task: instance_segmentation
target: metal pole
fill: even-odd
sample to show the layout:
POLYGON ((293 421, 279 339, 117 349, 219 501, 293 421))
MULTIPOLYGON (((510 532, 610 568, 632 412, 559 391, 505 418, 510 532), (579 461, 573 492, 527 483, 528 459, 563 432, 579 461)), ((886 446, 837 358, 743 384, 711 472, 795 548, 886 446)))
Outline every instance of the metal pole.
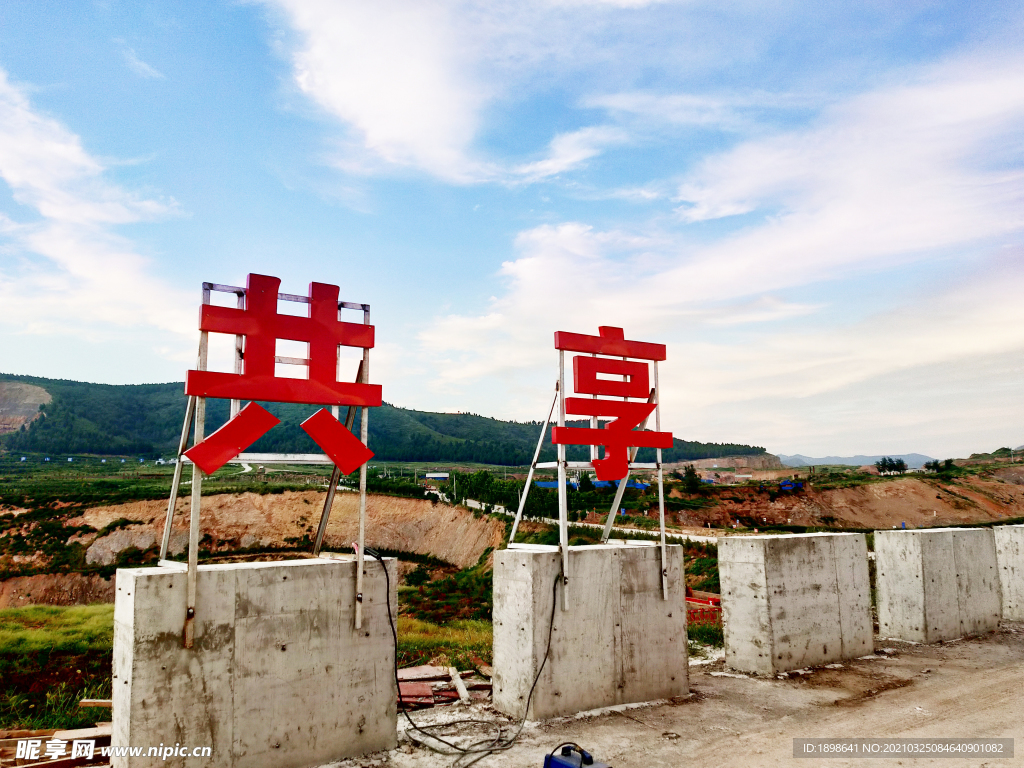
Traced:
MULTIPOLYGON (((190 512, 186 604, 186 614, 183 629, 183 644, 185 648, 192 648, 194 640, 195 610, 197 599, 197 579, 202 480, 203 474, 201 469, 193 463, 190 512)), ((196 397, 193 445, 199 444, 205 438, 205 425, 206 397, 196 397)), ((207 370, 209 333, 201 330, 197 366, 199 370, 207 370)), ((210 288, 204 282, 202 300, 204 305, 210 303, 210 288)))
MULTIPOLYGON (((558 471, 557 473, 558 485, 559 527, 559 544, 562 562, 563 585, 562 596, 562 611, 568 611, 568 600, 567 596, 569 579, 568 554, 568 531, 566 477, 566 450, 564 444, 559 444, 557 454, 558 471)), ((559 385, 558 389, 559 415, 558 419, 560 428, 565 426, 564 377, 564 350, 559 350, 559 385)))
MULTIPOLYGON (((365 535, 367 467, 365 462, 360 468, 359 485, 360 498, 359 507, 359 521, 356 561, 357 573, 355 615, 355 628, 360 629, 362 625, 363 575, 365 535)), ((364 405, 361 409, 361 417, 360 438, 365 446, 368 442, 368 408, 364 405)), ((367 384, 369 380, 369 349, 364 347, 362 366, 362 383, 367 384)), ((369 309, 364 309, 364 324, 370 324, 369 309)))
MULTIPOLYGON (((201 497, 203 471, 193 462, 188 555, 187 588, 187 608, 184 629, 184 648, 193 648, 195 611, 197 596, 197 577, 200 523, 201 497)), ((194 445, 204 440, 206 398, 197 397, 194 434, 194 445)))
MULTIPOLYGON (((602 536, 601 543, 607 543, 612 530, 614 521, 617 515, 629 477, 629 471, 626 475, 620 482, 617 488, 611 509, 608 516, 602 536)), ((639 450, 638 446, 629 450, 629 459, 630 463, 634 462, 639 450)), ((644 419, 639 428, 640 431, 645 431, 649 417, 644 419)), ((647 403, 651 403, 654 399, 655 395, 655 390, 651 389, 647 403)))
MULTIPOLYGON (((235 340, 235 349, 234 372, 237 374, 243 374, 244 344, 244 336, 240 335, 236 335, 235 340)), ((241 400, 230 400, 230 414, 229 418, 233 418, 240 412, 241 406, 241 400)), ((238 309, 245 310, 245 292, 240 292, 236 294, 236 305, 238 309)))
MULTIPOLYGON (((341 474, 340 466, 335 465, 331 478, 321 518, 314 543, 313 556, 318 557, 321 550, 338 484, 341 474)), ((355 406, 349 406, 345 423, 345 428, 351 431, 354 422, 355 406)), ((356 382, 361 382, 363 365, 361 360, 356 377, 356 382)), ((333 407, 336 412, 337 407, 333 407)))
POLYGON ((519 505, 510 536, 509 543, 513 543, 520 522, 539 456, 547 430, 549 424, 560 392, 560 382, 556 382, 555 393, 549 412, 542 427, 524 489, 520 497, 519 505))
POLYGON ((189 396, 187 403, 186 413, 176 458, 176 463, 173 475, 170 495, 161 545, 159 559, 162 560, 166 559, 172 527, 172 521, 178 493, 183 466, 182 456, 186 448, 197 397, 189 396))
MULTIPOLYGON (((659 504, 660 540, 661 576, 664 601, 668 599, 668 569, 666 545, 665 514, 662 456, 662 448, 656 448, 656 458, 658 477, 659 504)), ((660 396, 658 372, 658 363, 655 359, 654 364, 654 387, 656 424, 655 428, 657 432, 661 432, 660 407, 660 396)))
MULTIPOLYGON (((598 457, 598 445, 590 445, 590 457, 591 465, 598 457)), ((599 429, 599 423, 598 418, 596 415, 591 417, 590 422, 590 427, 593 429, 599 429)), ((598 398, 597 394, 593 394, 591 398, 595 400, 598 398)), ((596 352, 590 356, 597 358, 596 352)))

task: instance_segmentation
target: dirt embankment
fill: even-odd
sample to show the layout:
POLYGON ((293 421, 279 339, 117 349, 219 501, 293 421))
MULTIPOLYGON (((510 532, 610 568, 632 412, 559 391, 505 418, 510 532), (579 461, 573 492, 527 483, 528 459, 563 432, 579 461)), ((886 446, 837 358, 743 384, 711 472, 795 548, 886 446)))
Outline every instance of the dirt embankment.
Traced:
POLYGON ((11 578, 0 582, 0 609, 37 604, 56 605, 75 605, 114 601, 115 581, 113 577, 108 580, 97 575, 73 574, 46 574, 11 578))
POLYGON ((908 527, 935 526, 989 521, 1024 516, 1024 467, 1017 473, 1008 469, 992 478, 968 477, 952 482, 903 478, 848 488, 817 490, 813 488, 791 494, 779 494, 773 502, 768 494, 745 488, 723 491, 716 506, 704 510, 680 513, 680 522, 693 525, 725 525, 742 518, 769 523, 803 525, 829 525, 870 528, 890 528, 906 522, 908 527))
MULTIPOLYGON (((366 541, 368 546, 435 556, 461 568, 475 564, 487 548, 499 546, 504 533, 503 523, 490 518, 476 518, 466 510, 427 501, 369 494, 367 498, 367 522, 366 541)), ((289 491, 279 494, 227 494, 204 497, 200 524, 205 548, 231 549, 284 544, 286 538, 314 537, 326 494, 314 491, 289 491)), ((79 539, 88 546, 86 558, 89 562, 112 563, 118 552, 129 546, 145 549, 160 541, 165 516, 166 501, 141 501, 90 509, 68 523, 99 529, 120 518, 142 523, 117 529, 100 538, 86 537, 79 539)), ((325 548, 348 546, 358 538, 358 494, 343 491, 336 496, 325 540, 325 548)), ((184 497, 177 501, 170 550, 175 553, 185 550, 188 535, 189 501, 184 497)))
POLYGON ((50 403, 52 399, 51 395, 40 387, 22 382, 0 382, 0 434, 13 432, 30 423, 40 416, 40 406, 50 403))

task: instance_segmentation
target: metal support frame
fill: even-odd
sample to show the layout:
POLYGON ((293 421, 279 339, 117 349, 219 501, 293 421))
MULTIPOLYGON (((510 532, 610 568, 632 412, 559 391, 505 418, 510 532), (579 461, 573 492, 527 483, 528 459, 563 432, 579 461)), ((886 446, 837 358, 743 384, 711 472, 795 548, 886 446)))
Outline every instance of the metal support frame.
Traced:
MULTIPOLYGON (((324 538, 341 474, 340 466, 335 465, 331 478, 313 548, 313 556, 319 556, 324 538)), ((356 406, 348 406, 345 424, 346 429, 351 431, 354 421, 356 406)), ((356 383, 362 383, 363 364, 361 360, 356 377, 356 383)), ((332 408, 336 419, 338 415, 337 405, 332 408)), ((368 325, 368 310, 365 316, 368 325)))
MULTIPOLYGON (((562 562, 563 585, 562 594, 562 611, 569 611, 568 593, 569 575, 568 541, 567 469, 593 469, 593 461, 597 456, 597 446, 591 446, 591 462, 566 461, 565 444, 557 445, 557 462, 537 462, 555 405, 558 405, 557 425, 565 427, 565 350, 559 350, 559 377, 552 406, 543 424, 509 539, 509 545, 513 547, 515 537, 532 483, 535 468, 557 468, 559 529, 559 542, 558 549, 562 562)), ((631 448, 629 455, 628 470, 652 469, 657 471, 660 539, 659 543, 662 592, 663 599, 668 600, 668 578, 662 449, 656 449, 656 463, 635 463, 639 448, 631 448)), ((606 522, 601 541, 607 544, 629 477, 628 473, 619 483, 614 501, 606 522)), ((661 432, 660 403, 660 390, 657 360, 653 360, 654 386, 651 390, 647 402, 655 404, 655 430, 661 432)), ((639 426, 640 431, 647 428, 648 418, 639 426)), ((598 417, 592 417, 591 424, 595 426, 598 417)))
MULTIPOLYGON (((609 512, 601 539, 601 543, 607 543, 625 491, 629 478, 629 474, 627 471, 627 475, 619 482, 613 502, 609 512)), ((629 454, 630 468, 634 467, 633 461, 638 454, 639 448, 631 448, 629 454)), ((648 403, 654 402, 656 391, 652 388, 648 399, 648 403)), ((649 417, 644 419, 639 428, 642 432, 646 428, 649 417)))
POLYGON ((555 394, 548 414, 541 429, 536 448, 526 481, 526 485, 522 494, 517 512, 509 540, 509 544, 514 543, 516 533, 521 520, 527 497, 529 488, 531 484, 538 461, 539 456, 554 409, 558 401, 560 389, 560 382, 556 382, 555 389, 555 394))
MULTIPOLYGON (((666 543, 664 492, 662 454, 662 448, 656 448, 656 456, 659 496, 660 552, 662 589, 664 601, 668 599, 668 573, 666 543)), ((656 419, 655 428, 656 432, 661 432, 660 403, 660 393, 658 373, 658 360, 653 361, 654 375, 655 412, 656 419)))
MULTIPOLYGON (((562 564, 563 589, 561 590, 563 611, 568 611, 569 598, 568 591, 570 576, 568 552, 568 530, 566 476, 566 449, 564 444, 558 444, 557 449, 558 470, 557 474, 558 482, 559 542, 562 564)), ((559 405, 558 426, 565 427, 565 417, 564 350, 559 350, 559 384, 558 399, 559 405)))
MULTIPOLYGON (((197 580, 203 471, 193 463, 192 469, 189 538, 188 548, 186 613, 182 635, 184 648, 192 648, 194 643, 197 594, 197 580)), ((188 444, 189 432, 193 431, 193 446, 205 438, 206 398, 190 396, 179 443, 160 551, 160 561, 169 565, 178 563, 166 560, 182 471, 187 458, 183 456, 188 444), (189 429, 194 420, 194 430, 189 429)), ((359 630, 362 624, 362 595, 365 536, 367 468, 365 463, 360 467, 359 490, 359 530, 356 555, 357 577, 354 627, 359 630)), ((341 471, 335 466, 312 554, 319 557, 341 471)), ((332 463, 327 457, 317 454, 270 454, 260 456, 262 460, 302 464, 332 463)), ((245 309, 246 290, 239 287, 203 282, 202 304, 210 304, 211 292, 234 293, 237 297, 237 308, 245 309)), ((197 370, 206 370, 208 361, 208 332, 201 330, 197 366, 197 370)), ((235 336, 234 373, 243 373, 244 336, 235 336)), ((356 377, 356 382, 369 383, 369 348, 363 348, 363 355, 356 377)), ((362 310, 364 324, 370 324, 370 305, 361 303, 338 302, 338 309, 362 310)), ((361 406, 360 440, 366 445, 368 438, 368 408, 361 406)), ((278 300, 310 304, 310 297, 278 292, 278 300)), ((295 364, 309 364, 307 359, 275 356, 276 363, 295 364)), ((241 400, 230 400, 230 418, 234 418, 241 409, 241 400)), ((356 406, 349 406, 345 427, 352 430, 356 406)), ((339 416, 338 406, 331 406, 335 418, 339 416)))

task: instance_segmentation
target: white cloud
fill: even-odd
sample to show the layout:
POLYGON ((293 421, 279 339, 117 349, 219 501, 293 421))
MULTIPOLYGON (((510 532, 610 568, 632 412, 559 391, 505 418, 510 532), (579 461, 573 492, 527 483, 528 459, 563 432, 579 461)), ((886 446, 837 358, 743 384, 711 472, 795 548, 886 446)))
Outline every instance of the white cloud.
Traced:
POLYGON ((470 158, 466 151, 478 128, 478 112, 488 96, 485 86, 475 80, 454 33, 453 7, 445 3, 415 3, 391 0, 370 3, 327 0, 274 0, 271 6, 279 9, 298 38, 291 56, 295 80, 301 91, 328 113, 351 127, 364 149, 388 163, 417 167, 451 181, 466 181, 487 173, 482 164, 470 158))
POLYGON ((122 55, 128 67, 138 76, 149 79, 165 79, 165 75, 155 68, 138 57, 134 49, 128 46, 126 42, 122 39, 116 39, 115 41, 119 47, 122 55))
POLYGON ((512 175, 527 182, 531 182, 563 173, 581 166, 588 160, 600 154, 605 146, 626 142, 627 134, 620 129, 608 127, 596 126, 586 128, 573 132, 560 134, 552 140, 547 158, 513 168, 512 175))
POLYGON ((421 3, 410 0, 382 0, 372 3, 330 0, 262 0, 262 4, 280 14, 281 24, 289 33, 281 47, 290 61, 295 84, 301 92, 348 131, 336 140, 337 152, 331 162, 347 174, 374 174, 394 168, 415 168, 452 183, 500 182, 511 183, 532 182, 567 172, 599 154, 607 146, 627 139, 622 129, 590 125, 554 136, 543 159, 520 163, 489 159, 476 147, 486 110, 500 98, 515 98, 516 84, 525 72, 543 71, 545 63, 560 58, 573 59, 594 20, 656 4, 645 0, 575 0, 555 3, 543 0, 507 5, 468 0, 421 3))
POLYGON ((623 116, 636 116, 646 120, 682 125, 711 126, 730 129, 749 127, 749 121, 740 116, 736 100, 713 96, 705 96, 690 94, 659 94, 644 92, 628 92, 589 97, 582 102, 585 107, 604 109, 610 113, 623 116))
POLYGON ((27 214, 21 222, 0 214, 0 236, 5 242, 0 265, 0 302, 4 307, 4 321, 15 323, 12 332, 68 334, 96 338, 117 329, 146 325, 174 333, 188 333, 194 326, 194 314, 181 309, 189 304, 149 273, 147 260, 138 253, 131 242, 114 231, 116 225, 149 220, 174 213, 176 204, 139 197, 104 180, 104 167, 83 148, 80 138, 55 121, 36 112, 21 89, 10 83, 5 72, 0 71, 0 175, 27 214))
MULTIPOLYGON (((603 324, 624 326, 629 337, 670 342, 664 399, 670 423, 710 426, 724 407, 758 427, 728 438, 777 443, 785 433, 792 451, 800 430, 772 435, 764 416, 752 404, 769 404, 780 414, 798 414, 801 399, 848 392, 894 376, 929 389, 932 374, 1024 352, 1022 233, 1024 229, 1024 176, 1020 159, 1024 145, 1024 69, 1018 59, 983 62, 963 59, 837 104, 808 128, 746 143, 706 159, 680 186, 682 228, 658 223, 641 235, 596 230, 580 222, 538 227, 519 235, 520 257, 501 268, 507 288, 483 314, 442 316, 420 336, 426 355, 445 355, 438 386, 469 390, 472 380, 493 379, 512 392, 505 415, 530 418, 543 407, 543 388, 530 399, 520 395, 525 381, 542 381, 553 364, 550 333, 557 329, 591 332, 603 324), (887 301, 864 317, 857 296, 843 291, 843 281, 853 277, 910 269, 917 262, 918 274, 927 275, 929 263, 959 263, 971 279, 935 272, 940 285, 887 301), (748 216, 712 235, 688 236, 702 222, 741 213, 748 216), (814 285, 813 300, 794 299, 814 285), (997 261, 1007 246, 1016 258, 997 261), (694 416, 694 402, 712 410, 694 416)), ((871 422, 880 436, 889 424, 864 413, 835 421, 837 442, 871 422)), ((935 416, 916 411, 905 416, 909 425, 935 416)), ((721 439, 723 432, 709 429, 703 437, 721 439)))

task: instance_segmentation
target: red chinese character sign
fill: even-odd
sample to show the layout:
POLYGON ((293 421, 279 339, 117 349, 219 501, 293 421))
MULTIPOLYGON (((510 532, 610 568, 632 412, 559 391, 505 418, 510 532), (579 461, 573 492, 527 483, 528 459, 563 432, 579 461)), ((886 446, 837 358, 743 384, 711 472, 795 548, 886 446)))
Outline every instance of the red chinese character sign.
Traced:
POLYGON ((536 469, 557 469, 559 536, 563 580, 562 609, 568 610, 567 593, 569 581, 568 510, 568 470, 593 470, 600 481, 618 481, 601 543, 608 541, 631 469, 656 470, 659 505, 662 597, 668 598, 668 575, 666 556, 664 490, 661 450, 673 447, 672 433, 661 431, 658 363, 667 359, 664 345, 626 339, 622 328, 600 326, 598 336, 564 332, 555 332, 555 347, 559 353, 559 377, 551 407, 542 427, 509 540, 513 547, 536 469), (538 462, 555 407, 560 404, 556 424, 551 430, 551 441, 557 448, 557 462, 538 462), (591 445, 591 461, 567 461, 566 445, 591 445), (634 464, 638 449, 656 448, 656 463, 634 464), (572 353, 573 396, 566 396, 565 375, 567 353, 572 353), (590 427, 566 427, 567 415, 590 417, 590 427), (654 413, 656 429, 647 431, 647 420, 654 413), (603 458, 597 455, 603 447, 603 458))
POLYGON ((564 409, 566 414, 613 419, 603 428, 584 428, 556 426, 552 430, 552 444, 604 446, 604 458, 592 461, 599 481, 622 480, 629 472, 629 448, 672 448, 673 442, 672 433, 636 430, 656 409, 656 403, 650 401, 650 381, 648 361, 665 360, 665 346, 625 340, 623 329, 601 326, 598 337, 562 332, 555 333, 555 348, 563 351, 589 353, 573 357, 573 381, 576 394, 591 395, 591 398, 566 397, 564 409), (598 377, 602 375, 623 377, 621 381, 598 377), (626 359, 599 357, 591 355, 616 355, 626 359), (645 399, 649 402, 629 402, 628 398, 645 399), (612 400, 607 397, 620 397, 624 400, 612 400))
POLYGON ((166 559, 184 457, 194 463, 188 555, 187 608, 183 634, 185 647, 193 646, 202 478, 239 457, 242 452, 279 423, 278 419, 252 400, 332 406, 334 414, 322 407, 300 426, 326 454, 296 455, 257 454, 258 460, 292 463, 322 463, 329 460, 335 464, 314 546, 314 556, 320 553, 340 475, 359 470, 360 518, 356 576, 355 628, 361 627, 362 563, 366 506, 366 463, 374 454, 367 448, 368 408, 382 405, 381 386, 368 384, 369 352, 375 342, 368 305, 339 301, 339 286, 312 282, 306 296, 279 293, 280 279, 251 273, 244 288, 204 283, 200 323, 199 369, 187 371, 185 387, 188 403, 172 485, 159 559, 166 559), (207 371, 208 336, 211 332, 235 336, 235 373, 207 371), (232 416, 227 423, 204 439, 206 398, 230 399, 232 416), (362 359, 354 381, 338 381, 339 347, 362 348, 362 359), (307 344, 308 358, 287 358, 276 355, 279 339, 307 344), (306 366, 307 376, 301 379, 276 376, 278 363, 306 366), (237 307, 212 306, 209 295, 214 291, 236 295, 237 307), (307 304, 305 316, 279 313, 279 300, 307 304), (343 308, 362 311, 363 323, 343 322, 339 317, 343 308), (360 438, 351 433, 356 408, 361 409, 360 438), (194 445, 186 451, 192 418, 196 421, 194 445), (338 420, 336 408, 349 406, 345 425, 338 420), (240 401, 251 401, 242 409, 240 401))
POLYGON ((310 404, 380 406, 382 402, 381 385, 339 382, 337 378, 338 346, 369 348, 374 347, 374 329, 372 325, 343 322, 339 321, 339 286, 311 283, 308 297, 309 317, 282 315, 277 312, 280 282, 278 278, 252 274, 248 278, 244 309, 203 304, 200 317, 200 331, 244 336, 244 372, 240 374, 190 370, 186 377, 186 394, 207 397, 310 404), (276 344, 278 339, 306 342, 309 346, 308 379, 283 378, 275 376, 276 344))
MULTIPOLYGON (((308 317, 278 314, 279 278, 253 274, 248 277, 244 309, 203 304, 200 317, 200 331, 232 334, 243 338, 241 374, 191 370, 186 374, 185 393, 190 396, 292 403, 362 406, 381 406, 382 398, 381 385, 337 381, 338 345, 368 348, 374 347, 374 326, 339 321, 339 286, 311 283, 308 298, 308 317), (277 339, 305 342, 309 345, 308 378, 298 379, 275 376, 277 339)), ((184 453, 209 475, 242 452, 277 423, 265 410, 249 405, 226 425, 184 453)), ((301 426, 347 475, 374 455, 325 409, 301 426), (310 430, 310 422, 321 428, 310 430)))

